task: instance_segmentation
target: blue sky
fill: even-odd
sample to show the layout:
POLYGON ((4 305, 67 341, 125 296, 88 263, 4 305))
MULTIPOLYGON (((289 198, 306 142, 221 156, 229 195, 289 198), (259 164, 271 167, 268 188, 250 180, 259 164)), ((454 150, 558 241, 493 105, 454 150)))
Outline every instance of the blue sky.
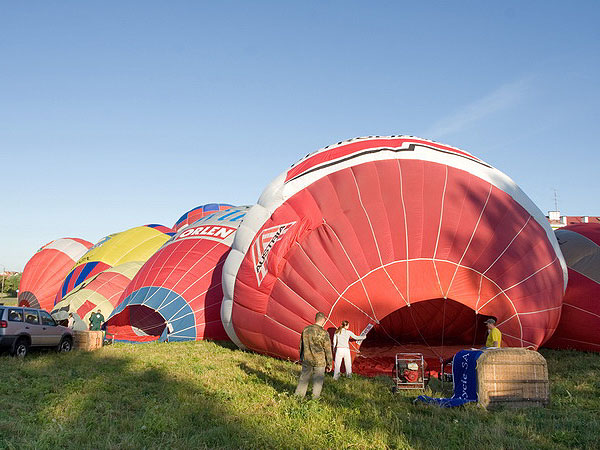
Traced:
POLYGON ((554 207, 553 192, 557 189, 562 213, 600 215, 600 152, 594 138, 600 122, 600 3, 539 1, 467 2, 227 2, 42 1, 2 3, 0 7, 0 134, 2 213, 0 224, 0 266, 19 271, 39 246, 59 237, 81 237, 95 242, 105 235, 146 223, 172 224, 184 211, 209 201, 252 205, 270 180, 307 153, 340 140, 364 135, 409 134, 437 140, 469 151, 510 175, 544 212, 554 207))

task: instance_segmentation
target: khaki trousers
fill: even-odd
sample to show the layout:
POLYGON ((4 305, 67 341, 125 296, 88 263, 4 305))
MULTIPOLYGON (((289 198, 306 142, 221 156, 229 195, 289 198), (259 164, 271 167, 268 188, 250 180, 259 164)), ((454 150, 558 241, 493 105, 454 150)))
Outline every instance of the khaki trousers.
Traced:
POLYGON ((311 374, 313 379, 312 398, 319 398, 322 388, 324 380, 325 367, 314 367, 309 364, 302 362, 302 368, 295 394, 300 397, 304 397, 306 393, 311 376, 311 374))

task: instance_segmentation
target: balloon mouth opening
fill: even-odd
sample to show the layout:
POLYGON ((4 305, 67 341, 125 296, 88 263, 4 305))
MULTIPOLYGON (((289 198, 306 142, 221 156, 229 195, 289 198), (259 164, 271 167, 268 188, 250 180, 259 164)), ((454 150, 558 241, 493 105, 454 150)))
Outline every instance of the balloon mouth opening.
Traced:
POLYGON ((18 305, 22 307, 26 307, 39 308, 40 306, 36 296, 32 292, 28 291, 23 291, 25 292, 19 293, 18 300, 18 305))
POLYGON ((142 336, 151 336, 160 337, 166 326, 166 322, 163 316, 155 310, 145 305, 132 305, 128 307, 129 311, 129 324, 136 333, 142 336))
POLYGON ((479 315, 470 307, 451 299, 437 298, 416 302, 400 308, 381 319, 360 346, 360 350, 355 361, 355 371, 364 375, 393 375, 396 353, 422 353, 429 369, 435 372, 440 370, 441 361, 449 359, 458 351, 467 348, 480 347, 484 346, 487 330, 484 321, 491 316, 479 315))

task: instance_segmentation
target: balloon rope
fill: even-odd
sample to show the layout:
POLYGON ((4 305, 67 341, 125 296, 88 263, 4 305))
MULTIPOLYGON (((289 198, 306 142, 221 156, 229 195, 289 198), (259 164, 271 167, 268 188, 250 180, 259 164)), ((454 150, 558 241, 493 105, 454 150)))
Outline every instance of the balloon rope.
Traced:
POLYGON ((472 347, 475 347, 476 340, 477 336, 478 322, 477 318, 477 314, 475 311, 475 319, 474 317, 475 323, 473 337, 473 342, 472 347))
POLYGON ((411 306, 407 306, 409 309, 413 323, 419 334, 421 338, 425 344, 431 351, 433 353, 440 359, 441 359, 441 355, 436 352, 428 343, 427 341, 422 334, 417 324, 412 311, 412 307, 411 306))
MULTIPOLYGON (((443 356, 444 345, 445 327, 446 307, 447 300, 445 297, 443 300, 443 320, 442 327, 441 346, 441 353, 443 356)), ((440 355, 440 362, 442 362, 442 358, 440 355)))

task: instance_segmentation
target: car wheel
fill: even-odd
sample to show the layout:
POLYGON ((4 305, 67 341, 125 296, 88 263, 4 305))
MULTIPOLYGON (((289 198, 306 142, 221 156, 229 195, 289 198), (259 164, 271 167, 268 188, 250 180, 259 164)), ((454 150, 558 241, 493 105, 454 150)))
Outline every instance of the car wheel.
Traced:
POLYGON ((61 340, 61 341, 57 349, 58 352, 70 352, 72 349, 72 341, 70 338, 66 337, 61 340))
POLYGON ((23 358, 27 355, 29 349, 29 345, 26 339, 20 338, 19 338, 15 344, 13 351, 13 355, 18 357, 23 358))

